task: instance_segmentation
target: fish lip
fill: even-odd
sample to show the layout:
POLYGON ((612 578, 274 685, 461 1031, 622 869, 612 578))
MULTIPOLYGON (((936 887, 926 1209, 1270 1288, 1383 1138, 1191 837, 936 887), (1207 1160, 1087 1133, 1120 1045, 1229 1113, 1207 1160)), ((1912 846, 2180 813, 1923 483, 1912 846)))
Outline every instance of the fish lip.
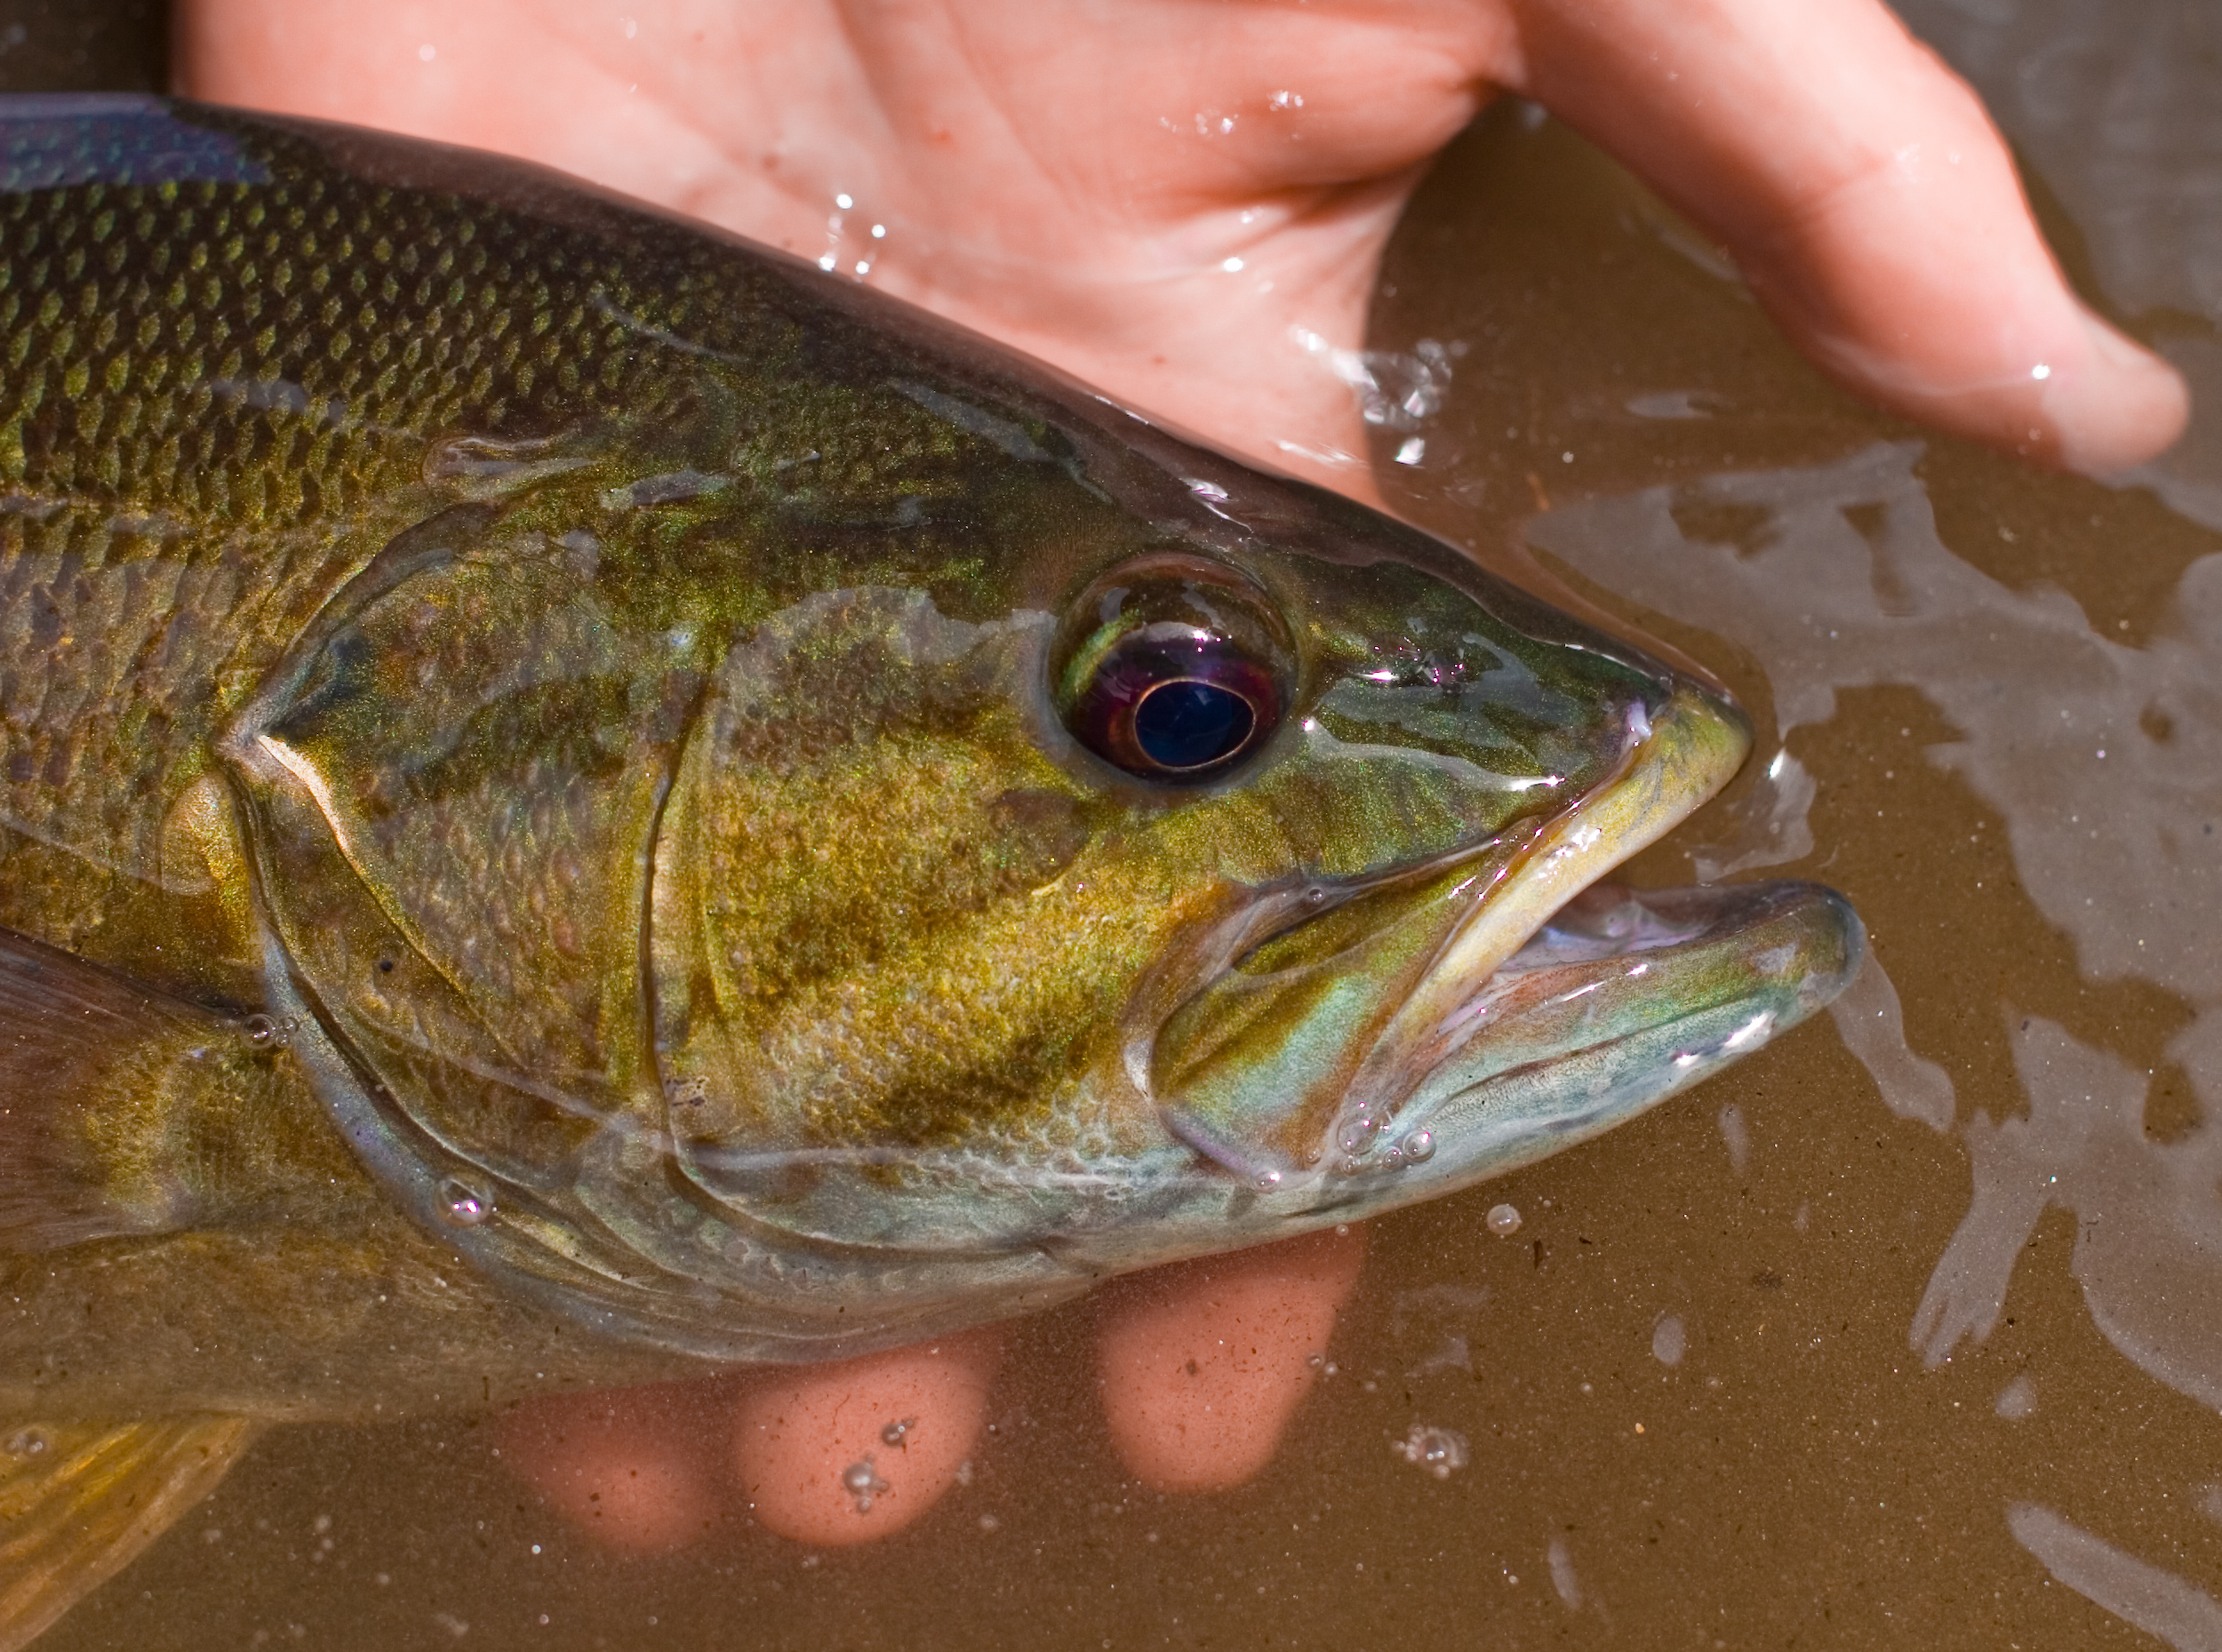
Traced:
MULTIPOLYGON (((1588 969, 1603 978, 1595 986, 1608 988, 1611 967, 1652 954, 1669 963, 1738 932, 1748 932, 1786 914, 1816 907, 1834 909, 1847 938, 1847 982, 1865 950, 1864 927, 1842 896, 1819 884, 1798 879, 1636 890, 1600 879, 1572 898, 1437 1026, 1435 1041, 1419 1053, 1416 1077, 1422 1084, 1484 1029, 1482 1017, 1495 1001, 1518 990, 1525 978, 1588 969), (1616 910, 1634 906, 1647 917, 1666 916, 1674 926, 1666 934, 1637 932, 1609 944, 1554 953, 1546 938, 1574 907, 1609 901, 1616 910)), ((1577 1048, 1596 1049, 1641 1033, 1612 1033, 1577 1048)))
POLYGON ((1484 1012, 1424 1053, 1408 1105, 1385 1152, 1345 1156, 1335 1165, 1329 1197, 1371 1213, 1427 1199, 1527 1164, 1611 1129, 1806 1018, 1840 995, 1861 970, 1867 948, 1865 927, 1842 895, 1809 880, 1642 890, 1603 884, 1615 903, 1679 919, 1678 934, 1572 954, 1528 946, 1475 994, 1484 1012), (1744 981, 1686 996, 1675 987, 1675 966, 1695 964, 1701 983, 1723 947, 1749 965, 1744 981), (1589 1074, 1544 1109, 1518 1098, 1525 1086, 1569 1062, 1589 1074), (1513 1059, 1462 1066, 1459 1058, 1475 1033, 1513 1031, 1513 1059), (1565 1036, 1523 1051, 1519 1041, 1560 1018, 1565 1036), (1613 1051, 1659 1045, 1640 1067, 1616 1067, 1613 1051), (1664 970, 1627 967, 1631 959, 1659 960, 1664 970), (1777 938, 1756 952, 1752 940, 1771 928, 1777 938))

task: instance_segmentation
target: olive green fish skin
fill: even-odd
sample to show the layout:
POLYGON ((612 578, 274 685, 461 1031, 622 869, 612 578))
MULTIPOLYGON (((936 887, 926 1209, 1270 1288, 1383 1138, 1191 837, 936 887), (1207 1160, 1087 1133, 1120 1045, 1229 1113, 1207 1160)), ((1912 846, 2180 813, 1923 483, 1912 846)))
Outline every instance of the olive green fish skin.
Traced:
MULTIPOLYGON (((0 1386, 121 1415, 191 1406, 283 1417, 476 1401, 549 1383, 638 1380, 701 1361, 829 1358, 1044 1305, 1108 1273, 1388 1208, 1514 1162, 1443 1150, 1422 1178, 1335 1155, 1335 1132, 1373 1139, 1423 1087, 1432 998, 1472 990, 1442 960, 1507 954, 1545 914, 1492 932, 1475 914, 1568 870, 1564 896, 1703 799, 1742 758, 1741 721, 1710 692, 1498 583, 1424 535, 1195 447, 992 347, 818 272, 519 164, 365 133, 148 100, 20 100, 0 120, 0 926, 204 1013, 215 1033, 149 1034, 144 1060, 171 1077, 75 1097, 52 1129, 73 1178, 68 1225, 0 1211, 14 1323, 0 1309, 0 1386), (1200 783, 1124 774, 1074 737, 1055 686, 1090 629, 1149 580, 1269 640, 1289 702, 1237 764, 1200 783)), ((1772 975, 1703 968, 1796 1019, 1857 967, 1857 921, 1800 896, 1772 975)), ((1673 1087, 1644 1077, 1589 1132, 1673 1087)))

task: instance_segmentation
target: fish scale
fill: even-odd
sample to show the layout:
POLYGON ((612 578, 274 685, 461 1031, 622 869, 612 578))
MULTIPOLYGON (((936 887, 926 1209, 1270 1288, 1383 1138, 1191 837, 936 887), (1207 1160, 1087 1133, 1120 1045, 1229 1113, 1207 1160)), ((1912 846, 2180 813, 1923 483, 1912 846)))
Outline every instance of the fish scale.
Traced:
MULTIPOLYGON (((0 717, 11 738, 5 817, 23 835, 0 853, 0 922, 100 954, 99 930, 156 874, 160 803, 203 766, 212 731, 336 583, 374 549, 395 491, 411 491, 428 432, 572 424, 593 415, 595 389, 621 393, 626 354, 587 323, 594 261, 535 244, 561 232, 454 215, 312 171, 265 182, 197 180, 35 190, 0 196, 0 331, 11 371, 0 405, 0 485, 12 489, 4 526, 13 575, 0 615, 9 659, 43 664, 12 673, 0 717), (172 593, 132 589, 150 560, 181 587, 172 593), (138 738, 150 707, 171 724, 159 746, 138 738), (25 840, 67 851, 32 850, 35 868, 9 866, 25 840), (156 537, 132 531, 142 520, 169 529, 156 537)), ((625 289, 620 302, 650 315, 662 307, 625 289)))

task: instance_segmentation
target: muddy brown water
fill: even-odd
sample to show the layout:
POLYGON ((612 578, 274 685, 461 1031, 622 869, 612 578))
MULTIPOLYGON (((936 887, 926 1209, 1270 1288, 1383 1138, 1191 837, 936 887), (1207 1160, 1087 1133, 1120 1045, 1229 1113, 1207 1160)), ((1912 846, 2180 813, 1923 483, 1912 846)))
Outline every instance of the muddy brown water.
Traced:
MULTIPOLYGON (((972 1481, 914 1530, 861 1552, 817 1554, 753 1530, 742 1509, 693 1552, 658 1560, 613 1556, 545 1512, 468 1422, 278 1432, 159 1545, 40 1643, 44 1648, 852 1647, 2222 1647, 2222 6, 2111 0, 1924 0, 1908 14, 1993 100, 2078 284, 2207 387, 2210 406, 2177 454, 2116 486, 2038 475, 1851 404, 1783 347, 1712 251, 1564 128, 1507 104, 1454 146, 1406 218, 1377 299, 1370 359, 1380 467, 1399 509, 1492 557, 1524 557, 1724 675, 1760 721, 1758 758, 1725 800, 1638 864, 1639 880, 1802 874, 1843 889, 1870 923, 1878 964, 1841 1010, 1608 1138, 1482 1189, 1379 1223, 1366 1286, 1282 1458, 1252 1487, 1218 1497, 1160 1496, 1123 1480, 1095 1416, 1085 1308, 1024 1325, 972 1481), (1471 1460, 1438 1480, 1391 1451, 1417 1423, 1463 1434, 1471 1460), (1516 1235, 1492 1238, 1482 1217, 1501 1201, 1523 1215, 1516 1235)), ((0 70, 12 87, 132 84, 152 36, 98 20, 76 37, 36 5, 1 9, 0 70)))

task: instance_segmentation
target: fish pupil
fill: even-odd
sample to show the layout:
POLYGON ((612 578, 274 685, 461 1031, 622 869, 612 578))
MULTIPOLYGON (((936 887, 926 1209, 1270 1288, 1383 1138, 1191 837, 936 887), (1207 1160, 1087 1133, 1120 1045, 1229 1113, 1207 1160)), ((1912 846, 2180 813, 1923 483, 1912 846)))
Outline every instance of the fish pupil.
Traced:
POLYGON ((1214 683, 1189 679, 1163 682, 1151 689, 1134 707, 1132 726, 1135 743, 1147 758, 1169 770, 1194 770, 1222 762, 1246 745, 1255 727, 1255 714, 1244 698, 1214 683))

